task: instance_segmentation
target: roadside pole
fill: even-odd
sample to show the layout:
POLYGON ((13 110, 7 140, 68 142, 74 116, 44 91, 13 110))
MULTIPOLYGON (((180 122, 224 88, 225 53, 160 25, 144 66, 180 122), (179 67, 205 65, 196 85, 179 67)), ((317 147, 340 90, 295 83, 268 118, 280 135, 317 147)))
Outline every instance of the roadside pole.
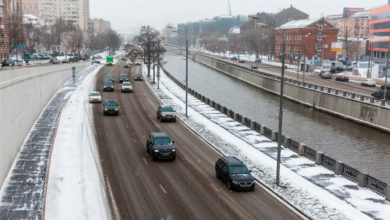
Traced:
POLYGON ((73 85, 75 85, 75 79, 76 75, 75 77, 76 73, 76 68, 74 65, 72 68, 72 73, 73 85))
POLYGON ((386 100, 387 86, 387 81, 389 69, 389 63, 390 47, 390 42, 388 42, 388 47, 387 58, 386 67, 385 84, 384 89, 384 93, 383 97, 385 101, 386 100))

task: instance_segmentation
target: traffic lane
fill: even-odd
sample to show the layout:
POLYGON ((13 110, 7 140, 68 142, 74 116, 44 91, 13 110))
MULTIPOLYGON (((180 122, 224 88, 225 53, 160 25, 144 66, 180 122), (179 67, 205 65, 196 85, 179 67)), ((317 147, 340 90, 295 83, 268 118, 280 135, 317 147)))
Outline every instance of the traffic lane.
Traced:
MULTIPOLYGON (((136 85, 136 92, 139 93, 144 94, 144 101, 142 104, 144 109, 149 110, 147 114, 152 119, 153 123, 157 123, 172 139, 176 141, 175 146, 177 147, 178 159, 189 165, 187 169, 196 169, 196 172, 208 181, 207 185, 201 187, 200 189, 207 187, 213 190, 223 197, 223 200, 228 202, 232 208, 241 206, 245 210, 253 216, 262 216, 262 218, 283 219, 294 219, 294 215, 287 211, 278 211, 285 208, 285 206, 280 204, 280 202, 260 187, 258 186, 256 192, 241 193, 231 192, 215 177, 214 164, 220 156, 209 144, 205 142, 180 122, 174 123, 160 123, 156 117, 157 101, 148 87, 145 83, 136 85)), ((178 170, 183 170, 181 167, 177 166, 178 170)), ((136 106, 140 106, 136 103, 132 104, 136 106)))
POLYGON ((202 185, 196 178, 186 179, 181 176, 179 172, 188 172, 188 168, 181 168, 176 161, 172 163, 153 163, 146 153, 144 143, 148 132, 143 132, 137 135, 138 131, 142 128, 151 127, 150 130, 154 130, 158 128, 145 123, 143 117, 138 117, 135 111, 129 112, 134 108, 122 101, 123 97, 133 97, 132 94, 121 94, 116 87, 117 92, 107 93, 103 93, 104 98, 117 98, 121 106, 121 110, 120 117, 101 117, 102 111, 95 109, 95 118, 99 118, 100 113, 101 122, 99 125, 99 119, 95 120, 97 128, 102 129, 99 133, 107 133, 104 137, 99 140, 100 145, 111 146, 105 150, 105 165, 109 163, 112 168, 106 170, 105 175, 110 175, 109 181, 120 213, 123 219, 147 219, 166 218, 170 217, 175 219, 194 218, 198 219, 209 218, 217 219, 246 218, 245 215, 240 216, 223 207, 223 201, 209 202, 214 200, 207 191, 202 191, 203 195, 193 189, 189 183, 202 185), (126 115, 131 115, 131 121, 126 119, 126 115), (162 176, 168 169, 170 174, 162 176), (226 210, 223 212, 215 212, 215 210, 226 210), (136 171, 129 173, 129 169, 136 171))
MULTIPOLYGON (((376 88, 366 87, 361 86, 357 81, 357 83, 353 82, 345 83, 333 80, 325 80, 316 75, 307 74, 305 77, 305 82, 310 83, 316 84, 322 86, 328 87, 339 90, 348 90, 348 91, 367 96, 370 96, 372 92, 376 91, 376 88)), ((275 75, 281 76, 281 67, 261 63, 257 70, 261 71, 263 69, 271 71, 275 75)), ((237 61, 233 61, 229 59, 221 59, 230 63, 235 64, 242 65, 248 68, 251 68, 251 65, 255 63, 251 61, 247 61, 244 63, 240 63, 237 61)), ((296 79, 297 75, 289 71, 285 71, 285 77, 287 78, 296 79)), ((214 55, 210 55, 218 59, 220 57, 214 55)), ((300 75, 298 79, 302 81, 302 75, 300 75)))

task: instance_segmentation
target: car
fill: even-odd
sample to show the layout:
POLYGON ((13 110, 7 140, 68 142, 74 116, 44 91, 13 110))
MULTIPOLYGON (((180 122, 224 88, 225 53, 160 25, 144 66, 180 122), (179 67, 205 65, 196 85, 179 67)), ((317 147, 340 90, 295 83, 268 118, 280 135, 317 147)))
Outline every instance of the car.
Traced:
POLYGON ((3 61, 1 66, 3 67, 8 66, 14 66, 16 62, 16 60, 12 59, 8 59, 3 61))
POLYGON ((258 69, 258 64, 252 64, 251 67, 253 69, 258 69))
POLYGON ((167 105, 159 105, 157 111, 157 119, 159 119, 161 121, 168 121, 168 120, 172 121, 176 121, 176 113, 172 107, 167 105))
POLYGON ((331 73, 335 73, 344 71, 345 68, 343 63, 341 62, 335 61, 331 63, 330 71, 331 73))
POLYGON ((103 91, 114 91, 114 83, 111 81, 105 81, 103 84, 103 91))
POLYGON ((69 63, 69 59, 68 58, 64 58, 64 60, 63 58, 61 62, 64 63, 69 63))
POLYGON ((133 92, 133 88, 130 82, 126 81, 128 82, 123 82, 121 86, 121 91, 122 93, 127 92, 133 92))
MULTIPOLYGON (((383 99, 384 95, 384 89, 378 89, 378 90, 372 93, 371 92, 371 96, 372 96, 378 99, 383 99)), ((390 90, 386 90, 386 99, 390 99, 390 90)))
POLYGON ((241 60, 240 58, 239 63, 245 63, 245 60, 241 60))
POLYGON ((375 87, 376 85, 376 84, 375 80, 369 79, 365 79, 367 80, 363 80, 361 83, 362 86, 375 87))
POLYGON ((349 77, 345 75, 341 74, 337 75, 336 74, 335 80, 338 81, 343 81, 348 82, 349 81, 349 77))
POLYGON ((76 56, 71 56, 73 57, 69 57, 68 61, 70 62, 68 63, 72 63, 79 62, 79 58, 76 56))
POLYGON ((235 57, 231 57, 231 61, 232 59, 233 61, 238 60, 237 57, 233 56, 235 57))
POLYGON ((106 81, 112 81, 114 83, 115 82, 114 77, 113 75, 106 75, 105 77, 106 81))
POLYGON ((100 93, 101 92, 93 91, 91 93, 90 91, 89 98, 89 102, 92 103, 101 103, 102 101, 102 97, 100 93))
POLYGON ((59 64, 61 61, 54 57, 50 59, 50 63, 55 64, 59 64))
POLYGON ((136 60, 135 63, 135 65, 139 66, 143 63, 139 60, 136 60))
POLYGON ((227 56, 223 56, 220 58, 224 59, 227 59, 227 56))
POLYGON ((124 56, 120 58, 122 59, 120 60, 125 61, 126 59, 126 57, 124 56))
POLYGON ((103 115, 119 115, 119 104, 114 100, 109 99, 105 101, 103 105, 103 115))
MULTIPOLYGON (((390 84, 386 84, 386 90, 389 90, 390 92, 390 84)), ((385 85, 381 85, 383 86, 379 87, 383 90, 385 89, 385 85)))
POLYGON ((129 78, 127 74, 121 74, 119 78, 119 82, 122 83, 130 80, 129 79, 129 78))
POLYGON ((143 78, 142 74, 138 73, 134 75, 134 80, 137 81, 142 81, 143 79, 143 78))
POLYGON ((320 75, 319 74, 320 78, 325 79, 331 79, 332 78, 332 74, 328 71, 321 70, 320 75))
POLYGON ((130 64, 126 63, 123 65, 123 68, 130 68, 130 64))
POLYGON ((228 189, 232 190, 236 190, 238 191, 242 190, 255 191, 255 180, 250 173, 251 172, 243 162, 235 157, 229 156, 223 156, 216 161, 215 167, 216 177, 220 180, 226 185, 228 189))
POLYGON ((99 64, 102 62, 100 60, 96 59, 93 58, 91 61, 92 64, 99 64))
POLYGON ((173 146, 174 143, 168 135, 162 132, 151 132, 148 137, 147 140, 146 146, 146 150, 151 156, 153 161, 155 161, 159 159, 166 159, 175 160, 176 158, 176 149, 174 145, 173 146))

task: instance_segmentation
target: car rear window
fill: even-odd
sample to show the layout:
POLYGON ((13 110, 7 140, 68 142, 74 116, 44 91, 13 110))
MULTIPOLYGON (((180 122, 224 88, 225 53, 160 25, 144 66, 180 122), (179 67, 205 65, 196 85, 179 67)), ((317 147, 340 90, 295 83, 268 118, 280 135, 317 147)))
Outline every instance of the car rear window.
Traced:
POLYGON ((100 94, 95 92, 96 93, 92 93, 89 95, 94 96, 100 96, 100 94))
POLYGON ((249 172, 249 171, 246 166, 231 166, 233 167, 229 167, 229 173, 234 174, 248 174, 249 172))
POLYGON ((159 138, 154 138, 154 144, 157 145, 166 145, 171 144, 172 141, 171 140, 169 137, 157 137, 159 138))

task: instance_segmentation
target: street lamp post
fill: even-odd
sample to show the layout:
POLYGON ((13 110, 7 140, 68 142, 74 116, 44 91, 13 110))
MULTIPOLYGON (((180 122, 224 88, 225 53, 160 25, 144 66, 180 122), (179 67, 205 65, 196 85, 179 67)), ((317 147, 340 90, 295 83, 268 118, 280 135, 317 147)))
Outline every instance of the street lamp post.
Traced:
POLYGON ((248 17, 254 20, 254 34, 256 45, 256 56, 255 60, 257 63, 260 59, 259 58, 259 51, 258 42, 256 38, 257 26, 257 20, 260 18, 256 15, 248 15, 248 17))
POLYGON ((279 123, 278 132, 278 140, 277 155, 277 159, 276 178, 276 185, 278 185, 279 187, 280 181, 280 169, 281 149, 282 135, 283 115, 283 102, 284 84, 285 64, 285 58, 286 48, 285 35, 286 34, 282 33, 282 42, 283 40, 282 47, 282 65, 281 76, 280 95, 280 99, 279 114, 278 119, 279 123))
POLYGON ((185 96, 185 116, 188 117, 188 30, 184 31, 184 32, 175 28, 171 26, 166 26, 170 29, 177 33, 180 33, 184 35, 186 39, 186 77, 185 96))

